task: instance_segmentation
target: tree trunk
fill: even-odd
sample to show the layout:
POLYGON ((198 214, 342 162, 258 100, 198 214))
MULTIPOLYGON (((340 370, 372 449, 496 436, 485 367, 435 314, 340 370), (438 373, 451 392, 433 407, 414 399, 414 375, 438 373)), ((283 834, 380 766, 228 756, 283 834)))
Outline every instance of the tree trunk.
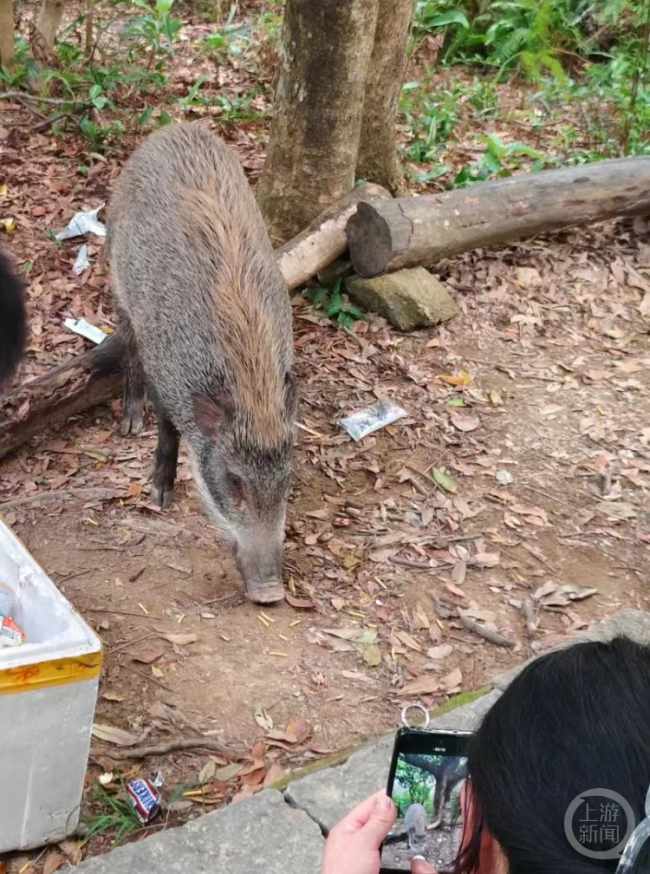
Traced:
POLYGON ((0 65, 9 68, 11 59, 14 53, 14 27, 13 0, 0 0, 0 65))
POLYGON ((45 48, 48 52, 52 51, 62 17, 64 8, 64 0, 42 0, 42 5, 37 24, 37 31, 42 36, 45 48))
POLYGON ((357 177, 382 185, 399 197, 408 193, 401 164, 396 147, 396 117, 398 101, 407 65, 407 45, 413 18, 414 0, 379 0, 374 45, 367 78, 362 127, 356 173, 357 177))
MULTIPOLYGON (((64 423, 70 416, 111 399, 118 393, 122 381, 121 374, 103 374, 101 359, 111 358, 111 350, 119 348, 119 331, 108 338, 97 348, 76 357, 70 361, 19 387, 0 401, 0 459, 39 432, 64 423)), ((390 197, 380 186, 364 185, 357 188, 336 207, 326 211, 306 231, 275 252, 279 267, 289 289, 295 288, 340 254, 346 246, 345 223, 361 198, 390 197)))
POLYGON ((433 195, 361 204, 346 228, 353 267, 358 274, 367 277, 420 264, 430 264, 472 249, 511 241, 545 232, 615 217, 650 214, 650 156, 640 156, 525 174, 433 195))
POLYGON ((377 13, 377 0, 287 0, 283 28, 280 69, 276 91, 270 142, 266 161, 257 189, 257 197, 274 245, 281 244, 307 225, 320 211, 333 204, 352 189, 362 121, 365 82, 372 49, 377 13))

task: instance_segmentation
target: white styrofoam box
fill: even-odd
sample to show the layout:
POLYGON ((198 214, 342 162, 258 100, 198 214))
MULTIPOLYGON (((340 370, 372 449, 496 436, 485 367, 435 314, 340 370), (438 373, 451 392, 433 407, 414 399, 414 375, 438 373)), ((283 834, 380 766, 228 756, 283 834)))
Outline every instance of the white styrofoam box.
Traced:
POLYGON ((34 560, 15 535, 0 520, 0 576, 17 589, 18 606, 13 617, 26 634, 26 643, 17 647, 0 647, 0 852, 31 848, 59 840, 73 832, 78 822, 101 666, 101 642, 34 560))

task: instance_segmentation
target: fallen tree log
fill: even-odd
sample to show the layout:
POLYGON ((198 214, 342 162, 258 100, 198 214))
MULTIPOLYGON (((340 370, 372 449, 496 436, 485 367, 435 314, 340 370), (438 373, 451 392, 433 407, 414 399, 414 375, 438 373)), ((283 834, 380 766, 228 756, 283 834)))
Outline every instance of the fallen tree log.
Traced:
POLYGON ((506 179, 475 184, 468 188, 422 196, 361 204, 349 221, 346 229, 353 268, 360 276, 367 277, 417 265, 430 264, 475 248, 508 242, 541 233, 616 217, 650 214, 650 155, 516 175, 506 179))
MULTIPOLYGON (((34 379, 23 384, 0 400, 0 459, 40 432, 61 425, 71 416, 116 397, 123 379, 119 373, 107 373, 101 363, 115 351, 119 351, 120 338, 119 331, 109 337, 99 346, 34 379)), ((300 285, 346 249, 345 225, 361 200, 379 197, 391 197, 386 190, 376 185, 366 184, 356 188, 336 205, 325 211, 303 232, 276 251, 276 257, 281 271, 290 290, 300 285)))
POLYGON ((301 233, 275 251, 279 266, 289 289, 297 287, 319 272, 347 249, 346 225, 360 203, 377 199, 391 199, 390 193, 383 187, 368 182, 355 188, 335 205, 322 213, 301 233))

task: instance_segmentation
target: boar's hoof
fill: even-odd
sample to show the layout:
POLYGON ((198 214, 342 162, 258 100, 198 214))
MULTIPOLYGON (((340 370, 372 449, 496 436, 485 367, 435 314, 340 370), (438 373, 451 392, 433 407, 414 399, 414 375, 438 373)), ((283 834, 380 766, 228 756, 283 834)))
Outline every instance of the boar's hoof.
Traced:
POLYGON ((142 432, 144 425, 144 408, 140 407, 136 408, 125 408, 123 414, 120 432, 122 436, 133 435, 137 435, 142 432))
POLYGON ((173 493, 173 485, 165 484, 159 484, 155 482, 152 482, 150 492, 150 497, 152 502, 163 509, 167 509, 171 506, 173 493))
POLYGON ((249 600, 255 603, 266 605, 279 602, 284 600, 285 594, 284 587, 281 581, 273 581, 263 584, 249 584, 246 588, 246 594, 249 600))

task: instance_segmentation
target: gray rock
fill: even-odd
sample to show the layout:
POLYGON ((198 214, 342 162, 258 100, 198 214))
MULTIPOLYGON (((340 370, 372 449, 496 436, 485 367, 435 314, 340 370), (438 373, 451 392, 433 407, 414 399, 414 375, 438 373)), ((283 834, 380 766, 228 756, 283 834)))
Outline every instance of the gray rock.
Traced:
POLYGON ((134 874, 139 871, 160 874, 250 874, 257 871, 266 874, 315 874, 319 871, 324 842, 320 829, 307 814, 288 806, 280 792, 268 790, 214 813, 203 816, 181 827, 164 831, 138 842, 122 846, 104 855, 91 858, 77 867, 80 874, 134 874))
MULTIPOLYGON (((546 650, 542 655, 559 650, 578 642, 587 640, 608 641, 619 635, 626 636, 640 644, 650 645, 650 612, 625 608, 617 613, 595 624, 589 629, 576 635, 572 638, 546 650)), ((540 656, 536 656, 523 664, 513 668, 493 678, 492 683, 493 687, 503 691, 525 667, 540 656)))
POLYGON ((376 312, 402 331, 410 331, 416 328, 437 324, 450 319, 458 312, 456 304, 442 284, 421 266, 367 279, 355 276, 345 280, 345 288, 350 298, 364 309, 376 312))
MULTIPOLYGON (((386 786, 394 737, 392 735, 376 743, 368 746, 350 756, 348 760, 338 767, 323 769, 289 785, 284 794, 292 804, 308 813, 327 832, 352 808, 373 793, 386 786)), ((494 690, 488 694, 432 720, 431 728, 473 730, 479 721, 501 694, 494 690)))

